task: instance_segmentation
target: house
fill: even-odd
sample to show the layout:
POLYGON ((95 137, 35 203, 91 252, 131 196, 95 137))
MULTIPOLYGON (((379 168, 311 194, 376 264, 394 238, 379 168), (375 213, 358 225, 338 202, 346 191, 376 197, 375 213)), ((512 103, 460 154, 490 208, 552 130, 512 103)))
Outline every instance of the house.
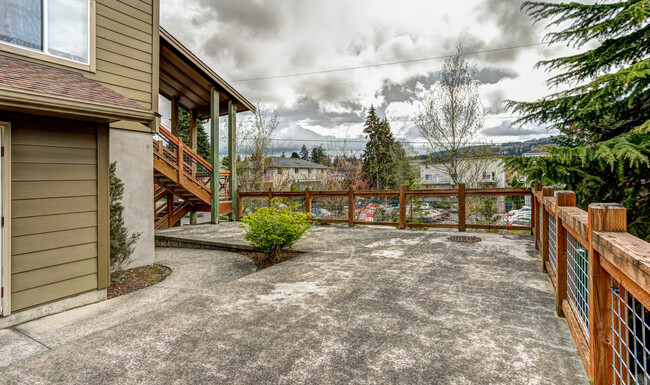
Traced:
POLYGON ((272 157, 268 159, 267 172, 280 178, 286 178, 294 185, 301 189, 308 187, 318 188, 326 177, 327 171, 327 167, 323 165, 302 159, 296 158, 272 157))
MULTIPOLYGON (((503 160, 495 157, 496 158, 489 158, 478 161, 471 159, 461 160, 461 165, 458 169, 462 170, 467 187, 504 187, 507 185, 505 164, 503 160)), ((414 162, 414 166, 419 170, 419 183, 428 188, 454 188, 454 183, 449 172, 449 164, 435 163, 432 164, 430 160, 419 160, 414 162)))
POLYGON ((2 226, 0 268, 0 328, 55 312, 105 299, 109 280, 109 164, 117 161, 117 174, 125 184, 125 217, 129 232, 141 232, 132 266, 152 263, 154 259, 155 188, 165 193, 170 223, 179 210, 205 210, 217 214, 232 205, 228 195, 214 194, 210 191, 230 190, 236 181, 236 169, 228 170, 224 187, 219 168, 209 164, 193 162, 192 143, 177 142, 176 153, 166 165, 171 170, 176 161, 176 175, 170 175, 153 153, 159 131, 159 95, 172 99, 177 106, 188 109, 196 118, 211 118, 213 131, 217 129, 218 116, 228 115, 228 150, 236 151, 234 133, 237 112, 255 110, 249 102, 159 26, 159 0, 80 0, 49 7, 51 0, 35 1, 0 0, 0 137, 2 152, 0 166, 2 226), (198 170, 207 170, 207 176, 199 176, 198 170))

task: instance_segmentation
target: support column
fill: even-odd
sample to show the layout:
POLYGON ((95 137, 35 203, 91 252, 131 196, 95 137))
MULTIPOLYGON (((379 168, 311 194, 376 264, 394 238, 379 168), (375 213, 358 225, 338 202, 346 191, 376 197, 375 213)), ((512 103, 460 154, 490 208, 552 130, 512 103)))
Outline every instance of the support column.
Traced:
POLYGON ((171 100, 171 131, 173 135, 178 137, 179 135, 179 101, 177 97, 173 97, 171 100))
MULTIPOLYGON (((192 150, 196 152, 198 147, 197 142, 197 125, 196 110, 192 108, 189 113, 189 145, 192 150)), ((198 223, 196 211, 192 210, 190 214, 189 220, 191 225, 198 223)), ((195 176, 196 172, 196 165, 192 164, 192 175, 195 176)))
POLYGON ((217 224, 219 219, 219 206, 220 202, 219 197, 220 193, 219 192, 219 94, 213 86, 211 92, 210 120, 211 126, 211 144, 210 149, 211 163, 213 168, 210 185, 212 191, 211 210, 211 224, 217 224))
POLYGON ((234 193, 237 189, 237 153, 236 130, 236 106, 230 99, 228 102, 228 153, 230 177, 229 186, 230 197, 233 210, 229 218, 231 221, 235 220, 235 212, 234 208, 237 207, 237 195, 234 193))

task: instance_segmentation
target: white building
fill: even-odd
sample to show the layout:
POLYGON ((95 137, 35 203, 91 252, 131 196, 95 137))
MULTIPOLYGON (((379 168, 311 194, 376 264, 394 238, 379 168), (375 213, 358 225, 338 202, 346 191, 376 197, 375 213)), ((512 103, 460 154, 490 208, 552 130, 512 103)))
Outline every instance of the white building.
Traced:
MULTIPOLYGON (((484 160, 474 160, 470 159, 461 161, 462 163, 459 169, 463 171, 465 182, 468 188, 475 187, 506 187, 507 183, 506 176, 505 164, 503 160, 498 158, 492 158, 484 160)), ((429 160, 419 160, 416 164, 419 170, 419 183, 426 188, 453 188, 454 184, 448 170, 448 165, 440 163, 436 164, 431 164, 429 160)))
POLYGON ((314 188, 318 187, 325 178, 327 167, 323 165, 305 160, 296 158, 290 158, 274 157, 268 159, 267 171, 272 175, 287 179, 300 188, 310 187, 314 188))

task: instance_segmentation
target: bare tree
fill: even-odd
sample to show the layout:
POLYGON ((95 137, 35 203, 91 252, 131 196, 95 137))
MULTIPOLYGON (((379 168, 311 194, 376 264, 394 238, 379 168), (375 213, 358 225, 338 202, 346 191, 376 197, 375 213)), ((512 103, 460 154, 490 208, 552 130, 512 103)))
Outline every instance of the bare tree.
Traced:
POLYGON ((270 187, 277 190, 287 188, 290 183, 288 176, 272 173, 269 167, 269 158, 276 152, 282 150, 274 146, 273 136, 279 124, 277 109, 273 109, 258 103, 255 115, 241 122, 239 126, 238 139, 238 144, 240 155, 238 155, 238 186, 246 191, 261 191, 270 187))
POLYGON ((469 67, 468 63, 464 60, 462 46, 459 45, 456 55, 445 60, 441 74, 441 79, 430 90, 426 91, 414 122, 420 133, 427 141, 430 151, 430 163, 440 166, 447 172, 454 184, 465 183, 469 185, 477 184, 485 170, 487 159, 491 154, 489 146, 476 146, 475 142, 479 131, 483 126, 487 112, 481 102, 478 90, 478 84, 475 78, 475 69, 469 67))

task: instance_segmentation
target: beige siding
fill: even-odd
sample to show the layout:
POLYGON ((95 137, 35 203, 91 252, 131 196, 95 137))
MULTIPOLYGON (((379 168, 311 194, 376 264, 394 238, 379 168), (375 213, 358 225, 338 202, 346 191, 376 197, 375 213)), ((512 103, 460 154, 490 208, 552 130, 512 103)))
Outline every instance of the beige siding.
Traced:
POLYGON ((12 122, 12 220, 12 310, 16 311, 97 288, 98 253, 97 176, 97 124, 53 119, 15 116, 7 118, 12 122))
POLYGON ((96 73, 87 76, 124 95, 138 102, 148 108, 152 108, 153 98, 158 96, 152 94, 152 76, 159 76, 153 73, 153 27, 154 18, 152 5, 139 0, 97 0, 96 11, 96 73))

